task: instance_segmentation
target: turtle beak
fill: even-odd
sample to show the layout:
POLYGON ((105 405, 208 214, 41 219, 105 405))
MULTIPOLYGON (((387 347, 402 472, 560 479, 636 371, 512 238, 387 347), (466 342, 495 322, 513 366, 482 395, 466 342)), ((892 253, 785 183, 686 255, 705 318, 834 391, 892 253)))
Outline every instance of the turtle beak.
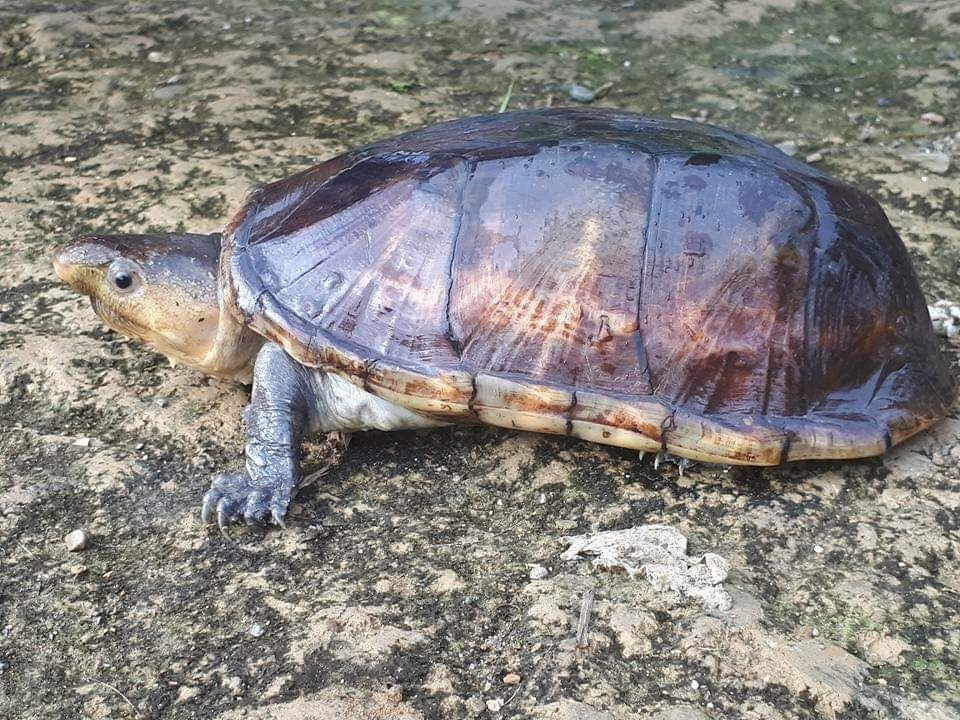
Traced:
POLYGON ((117 251, 99 243, 88 240, 77 240, 69 243, 56 250, 53 256, 53 267, 59 278, 81 293, 89 295, 93 293, 93 289, 89 284, 91 269, 104 266, 117 257, 117 251))
POLYGON ((56 273, 61 280, 73 286, 77 267, 73 253, 70 252, 71 248, 65 247, 55 251, 53 258, 53 266, 56 273))

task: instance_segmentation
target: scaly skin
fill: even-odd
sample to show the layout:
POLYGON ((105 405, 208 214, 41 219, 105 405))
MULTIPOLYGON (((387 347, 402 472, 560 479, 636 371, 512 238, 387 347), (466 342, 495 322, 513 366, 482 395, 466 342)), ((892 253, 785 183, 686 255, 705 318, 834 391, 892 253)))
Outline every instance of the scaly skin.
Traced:
POLYGON ((259 525, 269 518, 281 527, 289 505, 295 494, 301 478, 299 454, 302 440, 310 425, 311 408, 316 407, 318 403, 306 369, 275 345, 268 343, 263 346, 256 358, 251 402, 245 413, 247 425, 246 460, 244 471, 216 476, 204 498, 201 516, 205 523, 216 521, 221 530, 241 520, 251 525, 259 525))

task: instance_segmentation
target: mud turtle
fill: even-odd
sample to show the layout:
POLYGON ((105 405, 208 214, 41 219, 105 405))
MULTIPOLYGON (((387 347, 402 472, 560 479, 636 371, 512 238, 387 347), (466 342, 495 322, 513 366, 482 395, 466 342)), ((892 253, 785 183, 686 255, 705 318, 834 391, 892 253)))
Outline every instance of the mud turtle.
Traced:
POLYGON ((771 466, 798 460, 875 456, 941 418, 954 399, 954 383, 937 346, 926 305, 904 246, 875 200, 752 137, 706 125, 603 110, 554 109, 478 117, 439 124, 341 155, 286 179, 254 189, 221 235, 97 236, 76 240, 58 251, 54 266, 61 277, 90 298, 106 324, 204 372, 253 382, 244 472, 217 476, 204 500, 203 517, 223 526, 236 520, 281 522, 300 479, 299 448, 304 432, 413 428, 475 422, 571 437, 713 463, 771 466))

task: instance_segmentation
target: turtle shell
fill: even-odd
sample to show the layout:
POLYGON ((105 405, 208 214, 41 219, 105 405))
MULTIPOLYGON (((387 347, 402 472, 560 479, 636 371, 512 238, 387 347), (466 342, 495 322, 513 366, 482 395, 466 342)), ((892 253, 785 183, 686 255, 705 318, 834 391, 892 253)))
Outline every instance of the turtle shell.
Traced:
POLYGON ((369 145, 253 191, 227 228, 221 264, 224 299, 248 325, 306 365, 339 372, 372 393, 430 417, 567 435, 624 447, 728 464, 775 465, 793 460, 874 456, 945 415, 956 388, 934 337, 925 302, 904 246, 875 200, 753 138, 702 124, 602 110, 553 109, 484 116, 444 123, 369 145))

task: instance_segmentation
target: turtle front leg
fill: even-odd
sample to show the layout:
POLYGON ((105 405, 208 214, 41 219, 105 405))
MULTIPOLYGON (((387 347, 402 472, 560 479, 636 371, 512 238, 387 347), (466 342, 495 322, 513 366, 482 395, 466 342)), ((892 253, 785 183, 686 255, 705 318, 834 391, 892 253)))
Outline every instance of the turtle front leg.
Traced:
POLYGON ((316 406, 315 390, 307 370, 276 345, 268 342, 258 353, 255 365, 251 401, 245 413, 247 423, 246 462, 243 472, 216 476, 204 498, 201 515, 204 522, 209 523, 215 518, 222 531, 230 524, 242 520, 249 524, 260 524, 269 517, 280 526, 301 479, 300 456, 301 444, 305 433, 310 429, 312 408, 316 406))

